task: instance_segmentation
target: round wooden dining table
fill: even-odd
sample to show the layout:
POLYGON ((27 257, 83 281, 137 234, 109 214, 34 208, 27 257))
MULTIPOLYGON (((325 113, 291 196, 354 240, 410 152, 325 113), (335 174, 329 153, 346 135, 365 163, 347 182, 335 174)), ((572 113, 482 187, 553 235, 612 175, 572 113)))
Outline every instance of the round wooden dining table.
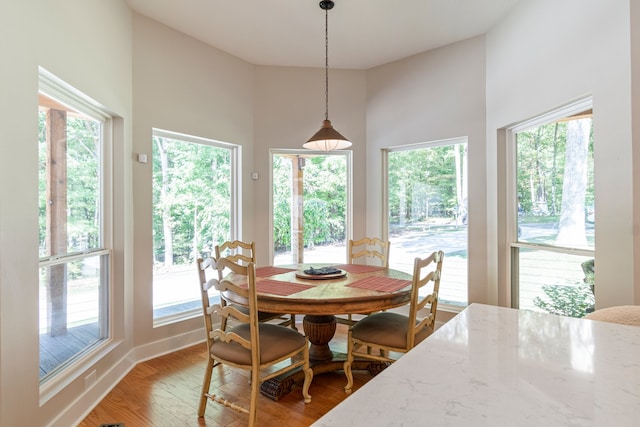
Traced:
MULTIPOLYGON (((314 375, 342 369, 345 355, 331 350, 329 344, 336 331, 336 315, 345 314, 365 314, 402 306, 409 303, 412 276, 402 271, 375 266, 352 264, 299 264, 295 265, 256 267, 256 288, 258 296, 258 310, 267 312, 304 315, 303 328, 310 341, 310 358, 314 375), (331 274, 317 275, 304 273, 312 268, 319 269, 324 267, 332 267, 340 272, 331 274)), ((262 393, 276 400, 289 392, 293 383, 303 378, 296 373, 286 378, 281 378, 264 383, 261 389, 262 393)), ((356 362, 353 369, 366 369, 373 373, 385 368, 380 363, 362 360, 362 367, 356 362)), ((233 293, 225 293, 224 298, 235 304, 248 305, 246 300, 233 293)), ((225 277, 238 285, 245 281, 246 277, 231 274, 225 277)))

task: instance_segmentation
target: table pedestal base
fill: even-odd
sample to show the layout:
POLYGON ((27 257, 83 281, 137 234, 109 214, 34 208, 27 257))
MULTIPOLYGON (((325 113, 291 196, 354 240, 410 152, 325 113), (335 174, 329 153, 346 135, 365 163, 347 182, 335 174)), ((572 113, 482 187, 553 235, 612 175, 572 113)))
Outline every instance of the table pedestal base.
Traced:
MULTIPOLYGON (((261 384, 260 390, 262 394, 276 401, 288 394, 291 390, 294 384, 301 386, 304 380, 304 372, 300 369, 266 381, 261 384)), ((330 361, 311 363, 311 367, 314 373, 314 377, 320 374, 338 371, 342 370, 344 362, 346 359, 346 354, 334 353, 334 359, 330 361)), ((356 360, 352 364, 352 370, 367 370, 373 376, 377 375, 389 365, 389 363, 366 360, 356 360)), ((347 381, 345 376, 345 386, 347 381)))
MULTIPOLYGON (((336 316, 316 316, 306 315, 303 319, 303 328, 310 341, 309 357, 311 367, 315 375, 342 370, 347 354, 330 351, 329 343, 336 332, 336 316)), ((296 370, 261 383, 261 393, 276 401, 290 392, 294 384, 302 384, 304 380, 304 371, 296 370)), ((390 363, 359 359, 355 359, 352 365, 352 370, 366 370, 375 376, 387 367, 390 363)))
POLYGON ((334 315, 326 316, 318 316, 306 315, 303 319, 303 329, 310 341, 309 356, 311 361, 328 361, 332 360, 333 356, 329 343, 335 334, 336 328, 336 319, 334 315))

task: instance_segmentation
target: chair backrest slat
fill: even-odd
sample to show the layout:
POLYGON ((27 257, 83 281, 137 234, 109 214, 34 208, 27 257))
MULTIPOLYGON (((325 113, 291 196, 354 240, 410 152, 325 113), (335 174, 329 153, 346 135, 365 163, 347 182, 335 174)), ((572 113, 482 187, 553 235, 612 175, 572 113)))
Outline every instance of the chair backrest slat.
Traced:
MULTIPOLYGON (((256 263, 255 250, 255 242, 245 242, 237 240, 232 241, 226 241, 219 245, 215 246, 215 259, 218 260, 225 258, 235 263, 247 266, 250 263, 256 263)), ((219 270, 219 280, 224 276, 224 270, 219 270)))
POLYGON ((210 257, 205 259, 198 259, 197 263, 200 281, 202 305, 208 339, 207 344, 209 349, 214 339, 220 339, 226 342, 235 341, 246 348, 250 348, 250 341, 242 339, 236 334, 226 335, 226 325, 231 318, 239 323, 246 323, 250 325, 252 335, 255 335, 255 342, 259 345, 259 340, 257 339, 258 317, 256 309, 252 310, 252 306, 257 308, 257 296, 255 286, 255 264, 251 262, 247 265, 241 265, 229 259, 224 257, 219 260, 210 257), (225 304, 222 299, 220 304, 210 305, 209 291, 213 289, 222 292, 229 291, 248 301, 249 311, 243 311, 235 306, 225 304), (214 270, 219 278, 224 270, 228 271, 229 275, 219 279, 215 278, 207 279, 205 271, 209 269, 214 270), (220 326, 214 326, 213 318, 220 316, 220 326))
POLYGON ((388 268, 389 264, 389 258, 390 242, 376 238, 366 237, 359 240, 349 240, 347 249, 348 261, 351 265, 356 260, 364 258, 372 258, 377 259, 377 261, 383 268, 388 268))
POLYGON ((443 251, 436 251, 423 259, 415 258, 414 263, 409 316, 409 325, 415 325, 413 328, 409 327, 407 331, 407 341, 409 350, 414 346, 416 335, 425 328, 434 329, 437 310, 438 296, 442 266, 444 255, 443 251), (430 291, 427 295, 420 296, 421 289, 430 284, 432 284, 430 291), (418 313, 425 308, 429 304, 429 314, 419 319, 418 313))
POLYGON ((202 286, 202 291, 207 291, 213 288, 216 288, 218 284, 218 280, 216 279, 208 279, 210 280, 206 280, 202 286))

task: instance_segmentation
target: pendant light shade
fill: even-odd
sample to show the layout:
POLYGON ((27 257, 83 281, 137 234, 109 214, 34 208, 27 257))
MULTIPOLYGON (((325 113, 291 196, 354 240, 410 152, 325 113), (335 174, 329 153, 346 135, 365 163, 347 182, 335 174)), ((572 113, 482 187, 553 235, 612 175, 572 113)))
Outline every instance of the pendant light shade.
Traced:
POLYGON ((345 149, 353 145, 350 141, 334 129, 328 117, 328 93, 329 89, 328 78, 328 11, 334 7, 334 1, 322 0, 319 4, 321 9, 325 10, 325 118, 319 131, 314 134, 302 147, 313 150, 328 151, 345 149))
POLYGON ((329 119, 323 121, 323 124, 319 131, 310 138, 303 146, 304 148, 323 151, 330 151, 344 149, 349 147, 353 144, 349 141, 337 131, 333 127, 329 119))

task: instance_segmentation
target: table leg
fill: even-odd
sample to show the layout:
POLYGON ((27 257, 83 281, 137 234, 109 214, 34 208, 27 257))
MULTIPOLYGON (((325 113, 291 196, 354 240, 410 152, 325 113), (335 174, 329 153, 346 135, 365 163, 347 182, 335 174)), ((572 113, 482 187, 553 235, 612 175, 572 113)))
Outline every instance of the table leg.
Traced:
POLYGON ((311 361, 329 361, 333 359, 333 354, 329 346, 329 343, 335 334, 336 328, 336 318, 332 315, 327 316, 305 315, 303 319, 303 328, 305 333, 308 337, 310 342, 309 356, 311 361))
MULTIPOLYGON (((342 353, 333 353, 328 344, 335 335, 336 327, 336 320, 334 316, 322 316, 306 315, 303 319, 303 328, 310 341, 310 348, 309 353, 311 367, 315 375, 342 370, 346 355, 342 353)), ((262 383, 261 388, 262 393, 273 400, 277 401, 290 392, 294 384, 301 385, 304 379, 304 373, 301 369, 271 379, 262 383)), ((352 370, 367 370, 374 376, 387 367, 389 363, 360 359, 355 359, 352 364, 352 370)))

